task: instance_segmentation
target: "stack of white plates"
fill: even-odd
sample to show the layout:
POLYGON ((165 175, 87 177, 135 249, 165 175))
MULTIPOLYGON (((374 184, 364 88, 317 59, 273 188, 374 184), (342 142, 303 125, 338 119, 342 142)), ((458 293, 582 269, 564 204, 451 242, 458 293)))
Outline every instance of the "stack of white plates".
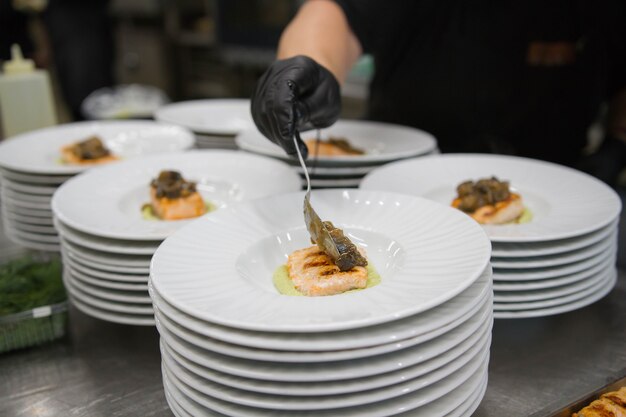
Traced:
MULTIPOLYGON (((351 145, 364 151, 364 155, 346 156, 315 156, 314 150, 310 150, 307 162, 312 187, 319 188, 334 188, 357 187, 364 176, 381 165, 401 159, 426 155, 437 151, 436 141, 432 135, 414 128, 377 122, 340 120, 331 127, 321 132, 321 140, 331 137, 347 139, 351 145)), ((241 133, 236 139, 237 144, 241 149, 254 153, 268 156, 285 161, 291 164, 304 180, 304 174, 297 159, 291 158, 286 155, 284 150, 267 139, 254 128, 241 133)), ((316 137, 316 133, 312 131, 301 134, 304 140, 316 137)))
POLYGON ((532 217, 528 223, 484 226, 493 246, 491 262, 494 270, 494 306, 496 318, 516 318, 545 316, 575 310, 595 302, 610 292, 616 281, 617 224, 621 206, 620 199, 614 191, 603 183, 581 172, 551 163, 523 158, 491 155, 456 155, 452 154, 406 161, 389 165, 370 174, 362 183, 362 189, 396 191, 425 197, 449 205, 455 196, 457 185, 465 181, 494 176, 509 181, 513 190, 520 194, 532 217))
POLYGON ((59 238, 52 221, 51 200, 53 194, 62 183, 93 166, 62 164, 61 159, 60 148, 74 142, 83 140, 93 135, 100 137, 113 154, 122 159, 153 153, 163 153, 188 149, 193 146, 193 135, 181 127, 147 121, 104 121, 67 124, 39 130, 13 137, 0 144, 1 208, 3 224, 8 237, 17 243, 30 249, 59 252, 59 238))
POLYGON ((470 416, 481 400, 486 386, 492 321, 492 294, 489 242, 481 228, 463 214, 424 199, 404 195, 354 190, 321 190, 313 193, 312 203, 322 218, 331 220, 367 251, 368 260, 381 276, 381 283, 369 289, 324 297, 285 296, 278 293, 272 282, 272 274, 292 251, 311 245, 302 217, 303 193, 293 193, 243 204, 206 217, 174 234, 158 248, 151 265, 150 291, 161 341, 163 378, 168 401, 176 416, 232 415, 237 416, 377 416, 407 413, 413 416, 470 416))
MULTIPOLYGON (((215 212, 209 212, 206 216, 211 217, 225 207, 244 200, 298 190, 300 180, 287 165, 272 160, 231 151, 189 151, 191 152, 151 156, 95 169, 68 181, 58 189, 52 200, 55 223, 60 235, 64 265, 65 284, 73 303, 84 312, 95 317, 114 322, 139 325, 154 325, 153 312, 147 286, 150 261, 152 255, 164 239, 193 220, 165 221, 145 219, 141 212, 142 206, 150 201, 149 192, 150 181, 162 170, 178 170, 186 179, 197 181, 197 189, 204 199, 218 208, 215 212)), ((218 242, 229 237, 225 236, 213 236, 218 242)))
POLYGON ((190 129, 196 136, 196 147, 201 148, 238 149, 234 139, 239 132, 254 126, 250 113, 250 101, 243 99, 204 99, 175 103, 167 105, 157 110, 154 115, 155 119, 161 121, 179 125, 190 129))

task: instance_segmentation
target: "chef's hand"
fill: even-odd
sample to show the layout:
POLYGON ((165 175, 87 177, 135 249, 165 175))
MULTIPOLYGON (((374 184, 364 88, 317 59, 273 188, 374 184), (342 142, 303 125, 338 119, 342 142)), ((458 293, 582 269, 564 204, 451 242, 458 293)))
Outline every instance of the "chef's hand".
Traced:
MULTIPOLYGON (((293 139, 294 131, 306 130, 329 127, 337 120, 340 112, 341 102, 339 85, 332 73, 309 57, 300 55, 287 59, 274 62, 259 80, 251 101, 251 110, 254 122, 261 133, 273 142, 281 146, 288 155, 295 156, 296 150, 293 139)), ((304 159, 307 155, 307 148, 303 142, 299 140, 299 146, 304 159)))

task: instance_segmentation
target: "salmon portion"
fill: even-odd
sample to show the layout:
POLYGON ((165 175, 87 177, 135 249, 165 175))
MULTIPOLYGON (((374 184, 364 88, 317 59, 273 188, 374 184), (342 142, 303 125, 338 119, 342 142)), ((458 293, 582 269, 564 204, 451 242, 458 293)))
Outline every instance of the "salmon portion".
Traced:
POLYGON ((362 155, 363 151, 354 148, 346 141, 342 139, 330 139, 327 141, 318 141, 314 138, 304 140, 305 143, 311 155, 326 156, 349 156, 362 155))
POLYGON ((93 165, 111 162, 117 160, 118 158, 111 154, 109 150, 105 147, 103 142, 96 136, 93 136, 88 139, 67 145, 61 148, 61 155, 64 162, 70 164, 89 165, 93 165))
MULTIPOLYGON (((505 200, 498 202, 494 205, 485 205, 468 214, 478 222, 481 224, 503 224, 512 222, 519 218, 524 213, 524 206, 520 195, 512 192, 509 197, 505 200)), ((452 203, 453 207, 458 208, 460 203, 460 198, 456 198, 452 203)))
POLYGON ((366 267, 356 266, 347 271, 341 272, 328 256, 316 245, 307 248, 294 251, 288 258, 287 265, 288 274, 296 289, 306 296, 323 296, 339 294, 352 289, 362 289, 366 287, 368 274, 366 267))
POLYGON ((206 213, 207 209, 203 199, 198 192, 194 192, 185 197, 174 198, 162 197, 157 197, 157 193, 155 188, 151 186, 150 194, 151 200, 151 204, 156 215, 163 220, 177 220, 191 218, 200 216, 206 213))

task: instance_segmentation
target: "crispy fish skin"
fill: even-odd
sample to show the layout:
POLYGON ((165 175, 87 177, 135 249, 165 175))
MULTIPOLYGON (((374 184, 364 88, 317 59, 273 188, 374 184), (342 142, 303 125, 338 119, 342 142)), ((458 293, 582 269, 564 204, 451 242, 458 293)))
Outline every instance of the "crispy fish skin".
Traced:
POLYGON ((165 197, 158 197, 155 189, 151 188, 150 192, 151 200, 151 204, 156 215, 163 220, 178 220, 196 217, 203 215, 206 211, 206 206, 201 196, 196 192, 189 195, 190 196, 172 199, 165 197))
POLYGON ((334 264, 331 258, 316 246, 306 248, 294 251, 288 258, 287 265, 288 274, 296 289, 307 296, 324 296, 338 294, 353 289, 364 289, 367 285, 367 278, 368 274, 366 268, 361 266, 356 266, 347 271, 341 271, 338 266, 334 264))
POLYGON ((626 417, 626 387, 622 387, 617 391, 606 393, 602 395, 600 399, 594 401, 586 407, 582 409, 577 413, 572 414, 572 417, 626 417))
MULTIPOLYGON (((520 195, 512 192, 507 199, 493 204, 485 205, 468 214, 478 222, 481 224, 504 224, 512 222, 519 218, 524 213, 524 206, 520 195)), ((453 207, 458 208, 461 200, 458 198, 451 203, 453 207)))

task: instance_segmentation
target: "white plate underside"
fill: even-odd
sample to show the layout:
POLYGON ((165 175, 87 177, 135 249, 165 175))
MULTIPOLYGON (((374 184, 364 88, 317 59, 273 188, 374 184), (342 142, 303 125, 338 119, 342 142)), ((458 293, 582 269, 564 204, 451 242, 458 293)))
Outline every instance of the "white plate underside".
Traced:
POLYGON ((63 245, 68 249, 68 251, 78 256, 82 259, 104 265, 113 265, 142 268, 147 267, 148 269, 152 255, 134 255, 114 254, 106 252, 94 250, 74 244, 65 240, 62 240, 63 245))
MULTIPOLYGON (((347 138, 351 145, 365 151, 365 155, 327 157, 318 155, 317 160, 321 166, 336 166, 357 165, 387 162, 422 155, 430 152, 436 148, 436 139, 428 133, 417 129, 398 125, 377 122, 349 120, 340 120, 328 129, 323 129, 321 137, 326 140, 329 136, 347 138)), ((290 160, 284 150, 264 137, 259 131, 254 128, 241 132, 236 138, 236 142, 240 149, 285 160, 290 160)), ((316 137, 314 132, 306 132, 301 134, 303 140, 316 137)))
MULTIPOLYGON (((13 137, 0 145, 0 167, 22 173, 46 175, 44 174, 77 174, 93 166, 85 165, 73 165, 60 163, 61 151, 62 147, 95 135, 101 138, 108 149, 116 156, 123 159, 154 153, 169 153, 192 148, 194 141, 193 135, 185 129, 177 126, 149 121, 100 121, 98 122, 82 122, 60 125, 27 133, 13 137)), ((6 175, 9 178, 20 179, 12 175, 6 175)))
POLYGON ((100 263, 88 258, 84 258, 76 253, 64 244, 65 251, 65 255, 72 259, 76 263, 82 266, 90 268, 98 271, 123 274, 141 274, 145 276, 149 275, 149 262, 143 267, 133 267, 113 265, 100 263))
POLYGON ((322 218, 328 218, 345 231, 357 245, 364 247, 383 280, 378 286, 361 291, 325 297, 292 297, 279 294, 274 287, 271 278, 274 271, 294 249, 310 246, 308 233, 302 224, 301 208, 303 193, 288 194, 237 205, 200 219, 164 241, 153 257, 151 268, 151 283, 160 296, 175 307, 200 319, 237 328, 266 331, 312 332, 357 328, 391 321, 427 310, 443 303, 469 287, 482 273, 489 261, 490 244, 479 226, 461 212, 425 200, 404 195, 366 192, 356 190, 344 191, 320 190, 313 194, 312 203, 322 218), (218 241, 210 236, 221 236, 218 241))
POLYGON ((244 130, 254 126, 250 112, 250 101, 246 99, 206 99, 204 100, 195 100, 169 104, 158 109, 154 114, 155 119, 161 121, 183 126, 196 133, 202 133, 214 135, 235 135, 244 130))
POLYGON ((67 289, 72 298, 77 300, 84 304, 93 308, 117 314, 127 314, 143 316, 148 316, 153 320, 153 311, 151 307, 144 304, 142 304, 119 302, 103 299, 83 291, 75 285, 75 280, 72 278, 70 272, 64 275, 64 282, 67 289))
POLYGON ((180 228, 196 219, 174 221, 144 220, 141 211, 142 205, 150 202, 150 182, 163 170, 177 170, 187 179, 197 182, 197 189, 204 199, 221 208, 246 200, 300 190, 300 179, 287 165, 274 160, 232 151, 191 151, 182 153, 152 156, 91 171, 64 184, 55 194, 53 200, 53 211, 59 220, 77 230, 90 234, 107 238, 137 240, 153 240, 164 239, 180 228))
POLYGON ((3 181, 6 180, 10 180, 23 183, 27 183, 34 186, 57 187, 74 176, 72 175, 58 175, 38 174, 24 173, 20 171, 14 171, 0 168, 0 175, 3 181))
POLYGON ((244 330, 221 326, 192 317, 173 307, 164 300, 150 286, 150 293, 154 303, 162 313, 175 322, 199 334, 233 344, 255 348, 288 351, 320 352, 338 350, 354 349, 396 342, 425 334, 441 328, 468 315, 492 293, 491 284, 491 269, 488 267, 477 281, 460 294, 443 304, 416 315, 379 325, 339 332, 296 333, 260 332, 244 330))
POLYGON ((116 273, 101 271, 78 263, 64 255, 64 263, 76 271, 83 274, 87 274, 88 276, 110 280, 118 281, 137 282, 148 283, 148 276, 142 274, 116 273))
POLYGON ((611 292, 616 281, 617 275, 617 271, 615 271, 615 279, 595 292, 581 299, 569 303, 551 307, 533 309, 516 311, 502 310, 494 311, 494 318, 502 319, 521 318, 543 317, 577 310, 585 307, 603 298, 611 292))
POLYGON ((154 318, 148 315, 142 315, 119 313, 102 309, 86 304, 82 301, 74 297, 69 298, 74 305, 85 314, 106 321, 123 324, 146 326, 154 326, 154 318))
POLYGON ((493 242, 542 242, 579 236, 599 230, 615 220, 621 209, 620 199, 612 189, 600 181, 579 171, 547 162, 518 157, 494 155, 447 154, 410 160, 387 165, 369 174, 361 184, 361 189, 393 191, 422 196, 449 205, 456 195, 456 186, 465 181, 494 176, 510 182, 511 187, 522 196, 524 203, 532 212, 533 218, 530 222, 523 224, 484 226, 485 230, 493 242))
MULTIPOLYGON (((0 178, 1 184, 11 190, 17 192, 21 192, 40 195, 46 195, 51 196, 55 192, 58 187, 54 187, 34 184, 25 183, 8 179, 9 178, 0 178)), ((2 175, 0 172, 0 177, 2 175)))

